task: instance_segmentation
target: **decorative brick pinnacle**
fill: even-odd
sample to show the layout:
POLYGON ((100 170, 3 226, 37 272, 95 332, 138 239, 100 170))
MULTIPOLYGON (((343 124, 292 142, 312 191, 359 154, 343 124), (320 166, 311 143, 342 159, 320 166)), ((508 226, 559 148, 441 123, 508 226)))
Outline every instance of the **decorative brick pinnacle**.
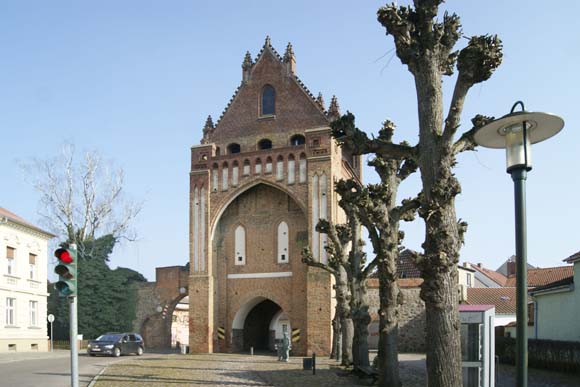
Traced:
POLYGON ((253 61, 251 55, 249 51, 247 51, 245 55, 242 67, 245 70, 250 69, 253 65, 253 61))
POLYGON ((316 97, 316 101, 324 110, 324 105, 325 107, 323 96, 321 92, 319 92, 317 98, 316 97))
POLYGON ((208 115, 206 122, 203 129, 203 137, 201 141, 202 144, 206 144, 209 143, 209 140, 215 128, 211 115, 208 115))
POLYGON ((286 48, 286 50, 283 59, 284 62, 289 62, 289 61, 294 59, 295 61, 295 55, 293 49, 292 44, 289 42, 286 48))
POLYGON ((333 96, 330 103, 327 116, 331 121, 336 119, 340 117, 340 107, 338 103, 337 97, 334 95, 333 96))

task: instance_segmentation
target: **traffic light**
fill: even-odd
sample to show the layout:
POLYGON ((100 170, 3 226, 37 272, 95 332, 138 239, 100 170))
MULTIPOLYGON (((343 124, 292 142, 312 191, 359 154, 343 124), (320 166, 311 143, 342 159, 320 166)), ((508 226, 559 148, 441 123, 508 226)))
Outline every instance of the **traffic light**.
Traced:
POLYGON ((59 275, 59 280, 55 285, 55 289, 59 291, 61 297, 67 297, 76 296, 77 288, 77 256, 76 249, 72 249, 58 248, 54 254, 58 261, 58 263, 54 270, 55 273, 59 275))

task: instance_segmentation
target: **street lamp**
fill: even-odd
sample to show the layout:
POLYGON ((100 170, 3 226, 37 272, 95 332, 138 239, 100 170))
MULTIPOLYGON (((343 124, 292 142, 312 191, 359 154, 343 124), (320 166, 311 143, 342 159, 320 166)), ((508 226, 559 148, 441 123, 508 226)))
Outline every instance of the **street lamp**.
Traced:
POLYGON ((526 112, 522 101, 518 101, 513 106, 510 113, 481 127, 474 135, 475 142, 483 147, 494 148, 506 148, 506 155, 507 171, 511 176, 514 183, 515 208, 516 254, 516 299, 517 305, 516 356, 517 380, 517 387, 527 387, 527 367, 528 363, 527 338, 527 270, 525 181, 527 177, 527 172, 532 169, 531 158, 531 144, 543 141, 557 134, 564 126, 564 120, 554 114, 534 112, 526 112), (523 111, 513 112, 519 104, 523 111))

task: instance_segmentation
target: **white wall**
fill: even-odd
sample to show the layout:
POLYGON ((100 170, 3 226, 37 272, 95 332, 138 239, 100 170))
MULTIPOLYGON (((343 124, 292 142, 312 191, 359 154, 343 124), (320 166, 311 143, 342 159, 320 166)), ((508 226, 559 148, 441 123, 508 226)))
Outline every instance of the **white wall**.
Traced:
POLYGON ((31 344, 38 344, 38 350, 46 350, 48 336, 46 327, 47 307, 47 272, 48 268, 47 257, 48 240, 50 236, 8 221, 0 224, 0 352, 7 352, 9 344, 16 344, 16 351, 22 352, 31 350, 31 344), (6 325, 6 298, 16 298, 15 323, 12 327, 6 325), (6 254, 8 246, 16 249, 12 276, 7 274, 7 263, 6 254), (30 323, 29 301, 37 301, 36 323, 33 327, 30 323), (36 254, 36 275, 35 279, 30 279, 29 254, 36 254))

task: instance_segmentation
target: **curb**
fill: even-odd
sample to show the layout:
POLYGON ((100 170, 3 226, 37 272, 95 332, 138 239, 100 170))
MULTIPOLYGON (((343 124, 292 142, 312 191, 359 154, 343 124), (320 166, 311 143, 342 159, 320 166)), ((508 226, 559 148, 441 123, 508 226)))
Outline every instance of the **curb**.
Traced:
POLYGON ((113 365, 121 362, 127 360, 125 359, 118 358, 117 361, 112 362, 106 365, 94 376, 90 382, 87 387, 92 387, 95 385, 99 378, 106 370, 110 365, 113 365))
POLYGON ((88 387, 93 387, 96 383, 98 379, 104 372, 108 366, 107 364, 97 375, 95 375, 89 384, 88 387))

